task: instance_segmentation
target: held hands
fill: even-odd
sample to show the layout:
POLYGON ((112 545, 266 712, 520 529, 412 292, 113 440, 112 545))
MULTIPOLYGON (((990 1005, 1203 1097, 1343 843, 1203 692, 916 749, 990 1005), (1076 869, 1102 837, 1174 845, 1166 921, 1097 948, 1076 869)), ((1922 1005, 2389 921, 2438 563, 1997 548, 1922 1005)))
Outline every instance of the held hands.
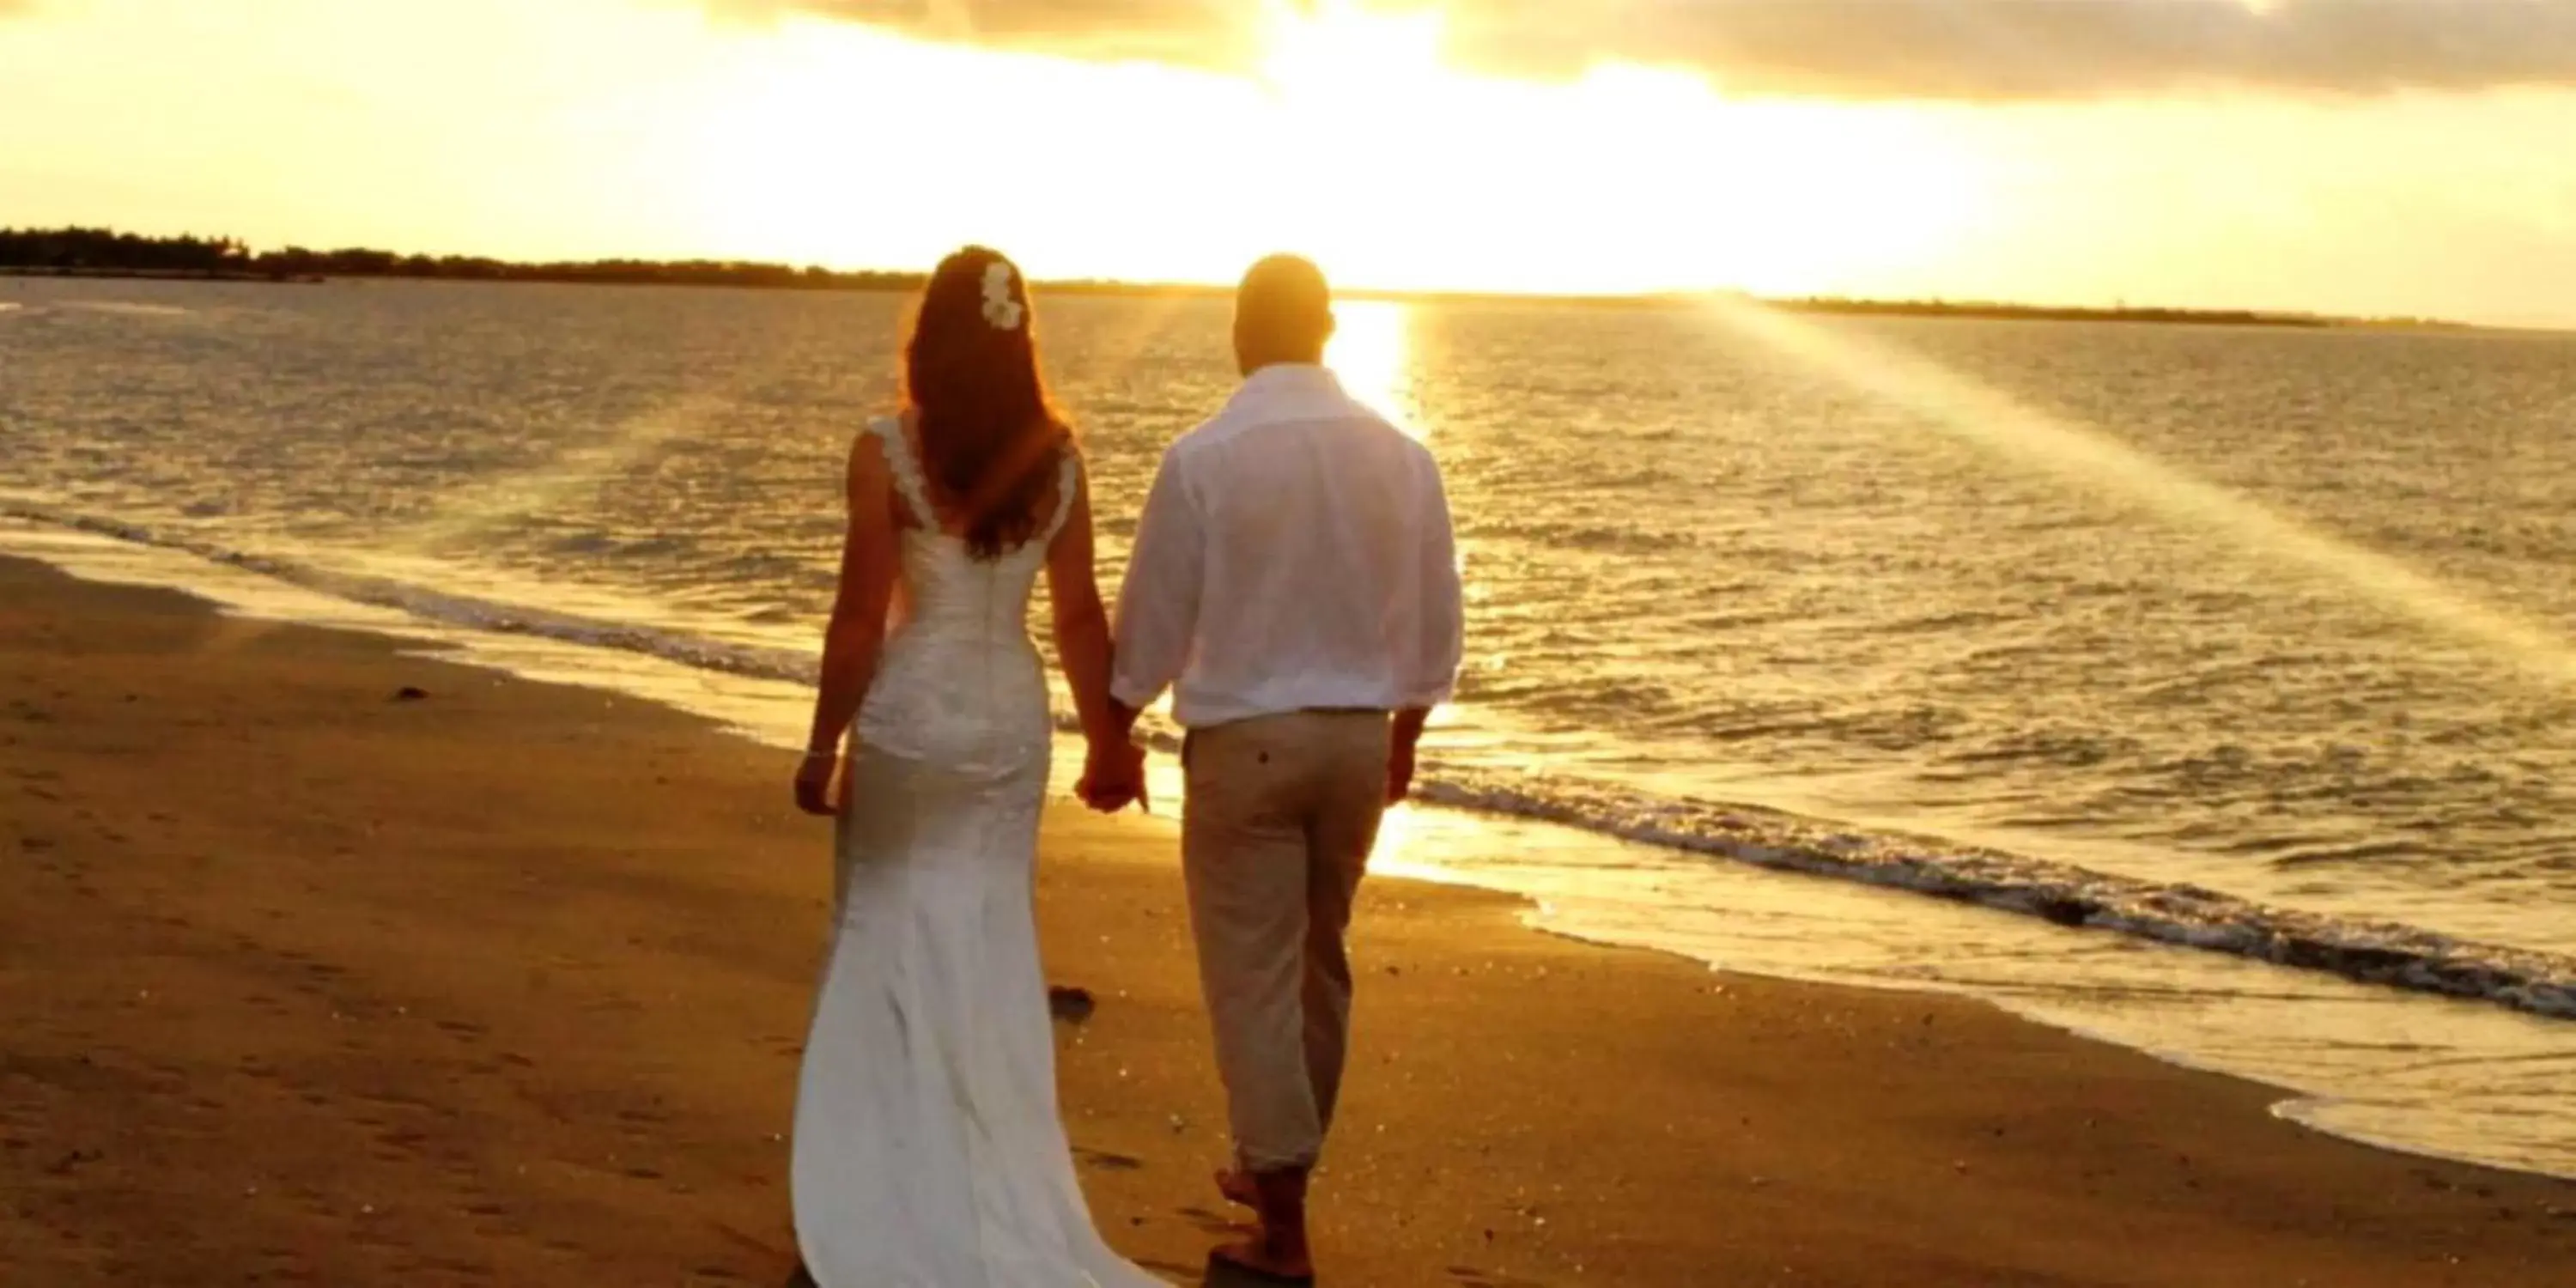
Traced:
MULTIPOLYGON (((1094 748, 1087 758, 1084 772, 1075 792, 1089 807, 1107 813, 1117 813, 1133 803, 1150 812, 1144 749, 1131 743, 1106 749, 1094 748)), ((836 751, 810 751, 800 763, 794 779, 794 794, 797 807, 806 814, 833 818, 844 812, 838 780, 841 765, 836 751)))
POLYGON ((1094 745, 1089 749, 1083 774, 1075 789, 1077 795, 1089 807, 1104 813, 1118 813, 1133 803, 1150 814, 1151 807, 1146 778, 1144 749, 1131 741, 1109 746, 1094 745))

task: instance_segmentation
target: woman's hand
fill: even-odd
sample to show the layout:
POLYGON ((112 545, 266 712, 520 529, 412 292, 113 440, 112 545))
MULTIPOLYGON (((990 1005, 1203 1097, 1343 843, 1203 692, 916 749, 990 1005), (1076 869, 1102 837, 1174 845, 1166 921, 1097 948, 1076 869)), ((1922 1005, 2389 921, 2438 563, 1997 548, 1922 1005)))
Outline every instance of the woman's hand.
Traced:
POLYGON ((1131 741, 1110 747, 1093 746, 1087 755, 1085 771, 1076 788, 1077 795, 1093 809, 1114 814, 1134 803, 1151 813, 1146 781, 1144 749, 1131 741))
POLYGON ((834 793, 835 780, 839 767, 839 757, 834 751, 820 750, 807 752, 795 776, 794 789, 797 808, 810 815, 829 817, 836 816, 841 812, 834 793))

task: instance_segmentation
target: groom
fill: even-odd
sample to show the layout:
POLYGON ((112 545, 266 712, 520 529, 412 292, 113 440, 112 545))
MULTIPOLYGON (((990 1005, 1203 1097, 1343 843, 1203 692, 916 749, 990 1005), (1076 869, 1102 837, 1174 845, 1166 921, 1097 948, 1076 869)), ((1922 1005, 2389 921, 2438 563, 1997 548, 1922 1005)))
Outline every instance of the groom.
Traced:
POLYGON ((1295 1284, 1313 1277, 1305 1220, 1307 1182, 1334 1114, 1345 1058, 1352 993, 1345 930, 1384 809, 1409 793, 1418 742, 1431 708, 1450 697, 1462 650, 1461 586, 1448 508, 1435 460, 1422 445, 1346 394, 1321 361, 1335 322, 1323 273, 1307 260, 1279 256, 1254 265, 1239 287, 1232 340, 1245 383, 1219 414, 1169 447, 1147 501, 1117 607, 1114 695, 1126 727, 1167 689, 1175 689, 1174 716, 1186 729, 1183 863, 1203 985, 1229 1105, 1236 1163, 1218 1179, 1227 1196, 1260 1214, 1260 1236, 1215 1256, 1262 1277, 1295 1284))

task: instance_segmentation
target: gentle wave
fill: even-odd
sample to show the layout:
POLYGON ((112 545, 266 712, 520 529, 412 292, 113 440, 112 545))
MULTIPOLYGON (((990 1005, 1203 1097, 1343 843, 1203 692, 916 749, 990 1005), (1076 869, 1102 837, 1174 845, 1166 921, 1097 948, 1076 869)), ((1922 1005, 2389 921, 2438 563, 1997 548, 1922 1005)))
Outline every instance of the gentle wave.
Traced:
POLYGON ((2003 852, 1841 832, 1811 821, 1744 807, 1652 797, 1600 785, 1551 781, 1539 788, 1452 776, 1424 787, 1425 800, 1454 808, 1509 815, 1759 866, 1913 891, 2082 928, 2109 930, 2165 943, 2335 974, 2352 980, 2499 1004, 2542 1016, 2576 1020, 2576 958, 2474 942, 2396 923, 2358 921, 2276 908, 2191 884, 2164 884, 2003 852))
MULTIPOLYGON (((1995 851, 1839 831, 1818 822, 1743 806, 1651 796, 1597 784, 1434 767, 1419 787, 1422 800, 1445 807, 1528 819, 1713 858, 1906 890, 2038 918, 2421 992, 2491 1002, 2536 1015, 2576 1020, 2576 957, 2477 943, 2397 923, 2359 921, 2275 908, 2195 885, 2160 883, 1995 851)), ((396 609, 443 624, 643 653, 704 670, 801 683, 813 673, 813 657, 794 650, 721 643, 678 632, 558 613, 232 549, 197 537, 30 503, 0 500, 0 514, 183 552, 352 601, 396 609)))
POLYGON ((442 591, 394 579, 328 569, 293 560, 242 551, 186 534, 166 532, 126 521, 62 511, 51 507, 12 500, 0 502, 0 514, 189 554, 353 602, 400 610, 429 621, 495 633, 521 634, 651 655, 697 668, 755 678, 802 682, 813 674, 814 659, 791 650, 722 643, 685 634, 442 591))
POLYGON ((113 316, 145 318, 167 318, 192 316, 193 310, 178 306, 144 303, 108 301, 74 301, 57 305, 61 309, 113 316))

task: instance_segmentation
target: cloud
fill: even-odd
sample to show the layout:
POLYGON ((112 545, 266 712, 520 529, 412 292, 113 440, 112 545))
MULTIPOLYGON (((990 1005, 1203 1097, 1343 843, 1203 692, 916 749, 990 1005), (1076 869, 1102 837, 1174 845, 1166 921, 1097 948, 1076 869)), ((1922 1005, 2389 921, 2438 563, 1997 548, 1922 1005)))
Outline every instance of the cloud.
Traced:
POLYGON ((821 16, 947 42, 1104 60, 1137 60, 1198 67, 1239 69, 1257 54, 1264 21, 1262 0, 702 0, 703 5, 723 18, 761 22, 792 14, 821 16))
MULTIPOLYGON (((1608 60, 1695 69, 1738 92, 1954 100, 2078 99, 2214 90, 2350 95, 2576 84, 2576 0, 1366 0, 1378 12, 1445 11, 1451 56, 1463 66, 1509 75, 1562 76, 1608 60)), ((1141 59, 1199 66, 1242 67, 1259 45, 1262 0, 702 0, 737 18, 804 12, 943 40, 1105 59, 1141 59)))
POLYGON ((1463 29, 1468 59, 1525 69, 1561 69, 1586 56, 1690 65, 1746 90, 1951 99, 2078 98, 2216 88, 2348 94, 2576 83, 2576 0, 2071 0, 1705 0, 1695 3, 1618 0, 1603 6, 1551 5, 1530 0, 1484 2, 1463 29))

